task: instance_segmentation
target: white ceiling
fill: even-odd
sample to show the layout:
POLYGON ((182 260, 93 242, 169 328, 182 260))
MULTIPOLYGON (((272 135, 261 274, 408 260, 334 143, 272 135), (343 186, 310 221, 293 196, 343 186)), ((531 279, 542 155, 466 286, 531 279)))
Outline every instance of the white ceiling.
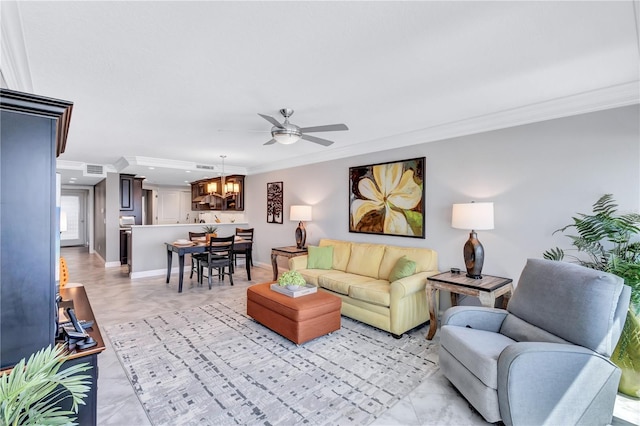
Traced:
POLYGON ((187 1, 127 2, 19 2, 16 6, 3 0, 3 76, 11 88, 72 101, 74 106, 66 151, 58 158, 64 184, 74 174, 78 183, 94 183, 100 179, 81 177, 84 164, 102 165, 109 171, 146 175, 149 183, 178 185, 222 172, 220 155, 226 155, 225 173, 249 174, 418 143, 639 102, 639 71, 638 4, 631 1, 579 2, 239 2, 187 1), (290 121, 302 127, 338 123, 348 124, 350 131, 314 134, 336 142, 327 148, 302 140, 293 145, 262 145, 270 139, 270 124, 256 114, 268 114, 281 121, 278 109, 286 107, 296 110, 290 121), (216 171, 198 171, 195 164, 215 165, 216 171))

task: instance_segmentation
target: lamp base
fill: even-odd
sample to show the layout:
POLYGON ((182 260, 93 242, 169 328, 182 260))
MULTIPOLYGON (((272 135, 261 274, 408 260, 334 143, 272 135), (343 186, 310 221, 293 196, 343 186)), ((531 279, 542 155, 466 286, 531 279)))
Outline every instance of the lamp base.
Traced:
POLYGON ((298 227, 297 227, 295 232, 297 248, 300 249, 304 248, 306 241, 306 230, 302 221, 300 221, 298 227))
POLYGON ((482 279, 481 273, 484 260, 484 250, 482 245, 477 238, 476 232, 472 230, 470 233, 469 240, 465 243, 463 251, 467 272, 466 276, 473 279, 482 279))

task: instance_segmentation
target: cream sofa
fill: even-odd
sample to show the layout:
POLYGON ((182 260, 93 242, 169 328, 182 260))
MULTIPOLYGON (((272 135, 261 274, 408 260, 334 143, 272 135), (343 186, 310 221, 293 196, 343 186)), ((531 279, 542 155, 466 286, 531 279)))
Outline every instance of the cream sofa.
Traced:
POLYGON ((307 282, 315 285, 322 290, 338 296, 342 299, 341 314, 389 332, 398 338, 405 332, 429 320, 429 307, 425 290, 427 277, 437 274, 437 253, 432 249, 402 247, 379 244, 357 243, 337 240, 323 239, 319 243, 320 247, 333 246, 333 260, 332 269, 307 269, 308 256, 300 256, 289 259, 289 269, 299 271, 305 278, 307 282), (416 273, 389 283, 388 278, 396 263, 403 255, 416 263, 416 273))

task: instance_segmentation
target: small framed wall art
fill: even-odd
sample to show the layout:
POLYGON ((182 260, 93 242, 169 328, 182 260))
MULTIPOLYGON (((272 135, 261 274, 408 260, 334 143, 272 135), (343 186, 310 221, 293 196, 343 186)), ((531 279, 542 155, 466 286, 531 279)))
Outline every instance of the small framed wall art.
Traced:
POLYGON ((406 160, 354 167, 349 168, 349 232, 378 234, 419 238, 425 238, 425 157, 406 160))
POLYGON ((283 182, 272 182, 267 184, 267 223, 274 223, 283 224, 283 182))

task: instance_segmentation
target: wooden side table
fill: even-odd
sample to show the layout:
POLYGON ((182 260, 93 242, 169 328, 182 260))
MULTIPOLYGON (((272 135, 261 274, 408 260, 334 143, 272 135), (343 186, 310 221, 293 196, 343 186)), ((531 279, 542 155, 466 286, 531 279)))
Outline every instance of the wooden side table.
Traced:
POLYGON ((464 272, 458 273, 445 272, 427 278, 426 292, 429 303, 430 317, 430 326, 426 339, 431 340, 436 333, 437 325, 437 309, 436 311, 439 290, 449 291, 451 295, 451 305, 455 307, 458 303, 458 295, 461 294, 478 297, 482 305, 486 307, 494 307, 496 298, 504 295, 503 307, 506 307, 509 298, 513 291, 512 279, 493 276, 485 275, 480 279, 473 279, 466 276, 464 272))
POLYGON ((273 281, 277 280, 278 273, 277 258, 279 256, 290 258, 298 256, 305 255, 308 253, 308 249, 305 246, 301 249, 297 248, 297 246, 289 246, 283 247, 272 248, 271 255, 271 260, 273 272, 273 281))

